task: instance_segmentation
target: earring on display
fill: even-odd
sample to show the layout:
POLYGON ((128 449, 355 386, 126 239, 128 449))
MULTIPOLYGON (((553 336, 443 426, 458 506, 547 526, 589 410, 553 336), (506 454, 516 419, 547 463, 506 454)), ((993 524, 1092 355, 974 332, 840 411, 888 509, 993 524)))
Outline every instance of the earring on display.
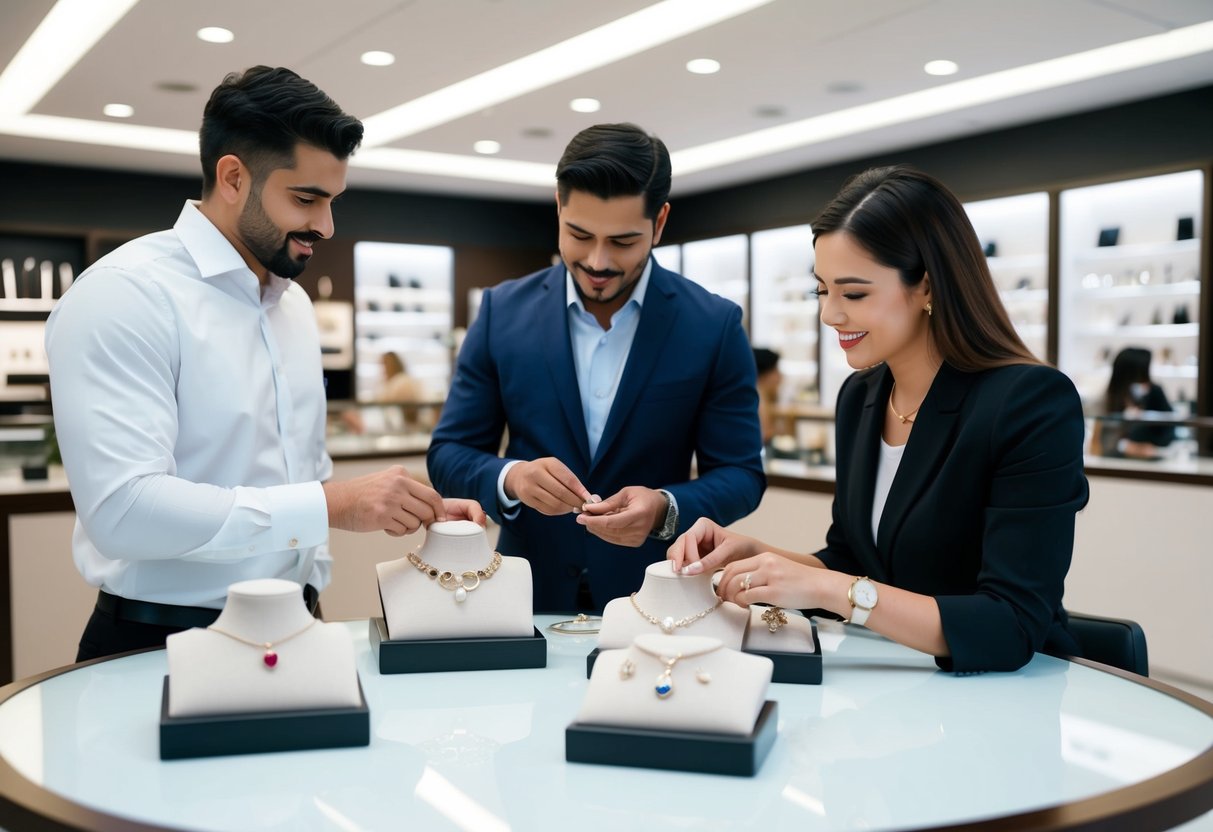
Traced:
POLYGON ((933 312, 932 304, 928 301, 924 308, 930 318, 932 316, 933 312))

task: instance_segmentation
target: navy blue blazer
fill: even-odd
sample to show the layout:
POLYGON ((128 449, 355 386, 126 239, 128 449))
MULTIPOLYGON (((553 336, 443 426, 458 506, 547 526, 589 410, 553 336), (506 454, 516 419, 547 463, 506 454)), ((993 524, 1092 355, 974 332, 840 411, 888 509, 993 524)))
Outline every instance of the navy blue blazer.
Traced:
POLYGON ((893 378, 885 365, 852 374, 839 393, 837 411, 837 483, 827 547, 816 554, 828 567, 935 597, 951 657, 936 660, 942 668, 959 672, 1018 669, 1037 651, 1080 656, 1062 606, 1064 579, 1071 561, 1076 513, 1087 503, 1088 487, 1083 468, 1084 421, 1079 397, 1070 379, 1050 367, 1024 364, 968 374, 944 364, 920 407, 873 540, 871 519, 881 433, 893 378))
POLYGON ((654 262, 635 337, 594 459, 590 458, 568 326, 565 267, 561 265, 486 290, 460 352, 453 383, 428 452, 428 471, 435 488, 445 496, 476 499, 502 528, 497 549, 503 554, 527 557, 533 565, 535 610, 575 610, 580 575, 585 569, 595 609, 640 587, 645 565, 663 558, 670 543, 650 539, 637 549, 608 544, 576 523, 573 513, 551 518, 524 506, 515 520, 502 519, 496 484, 507 459, 531 460, 551 456, 560 459, 591 492, 606 498, 630 484, 667 489, 679 502, 679 534, 701 515, 727 525, 756 509, 764 489, 755 366, 738 307, 654 262), (509 430, 505 459, 498 456, 504 430, 509 430), (693 455, 698 477, 690 478, 693 455))

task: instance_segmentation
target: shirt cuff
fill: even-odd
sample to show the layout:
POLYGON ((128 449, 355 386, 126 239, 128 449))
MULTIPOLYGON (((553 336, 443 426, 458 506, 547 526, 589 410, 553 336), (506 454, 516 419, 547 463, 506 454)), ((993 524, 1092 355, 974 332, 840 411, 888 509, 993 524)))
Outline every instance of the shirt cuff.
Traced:
POLYGON ((510 469, 522 460, 511 460, 506 463, 500 471, 497 483, 497 495, 503 519, 511 520, 517 517, 520 513, 521 499, 511 499, 507 497, 504 488, 505 479, 510 469))
POLYGON ((327 504, 321 482, 311 482, 267 487, 266 491, 273 529, 272 536, 272 546, 276 551, 305 549, 321 545, 328 540, 328 517, 327 504))

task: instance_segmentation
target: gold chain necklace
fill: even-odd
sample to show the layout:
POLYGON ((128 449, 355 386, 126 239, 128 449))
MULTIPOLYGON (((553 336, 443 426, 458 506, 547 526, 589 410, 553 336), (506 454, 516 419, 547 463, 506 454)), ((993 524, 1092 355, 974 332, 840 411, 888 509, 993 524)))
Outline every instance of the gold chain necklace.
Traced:
MULTIPOLYGON (((655 680, 654 691, 658 699, 666 699, 674 693, 674 684, 672 678, 672 673, 676 663, 685 658, 692 658, 708 654, 720 648, 720 644, 692 653, 678 653, 672 656, 645 648, 634 641, 633 646, 642 652, 656 658, 665 665, 655 680)), ((620 678, 625 681, 631 678, 635 671, 635 663, 630 659, 625 659, 619 670, 620 678)), ((696 672, 696 680, 701 684, 706 685, 711 683, 711 675, 700 668, 696 672)))
POLYGON ((467 570, 457 575, 450 571, 441 571, 421 559, 417 553, 409 553, 407 557, 412 565, 430 578, 436 580, 439 586, 454 593, 454 599, 457 604, 465 601, 469 592, 474 591, 482 581, 491 578, 501 565, 502 557, 499 552, 494 551, 490 564, 480 570, 467 570))
POLYGON ((631 602, 636 611, 650 623, 661 628, 664 633, 671 634, 675 628, 688 626, 712 613, 722 604, 723 600, 718 598, 714 605, 696 614, 676 620, 671 616, 659 619, 643 610, 639 605, 636 599, 637 592, 632 592, 631 597, 631 602))
POLYGON ((889 402, 889 407, 892 412, 900 421, 903 424, 907 423, 914 424, 915 420, 912 417, 921 409, 921 404, 910 411, 904 414, 899 413, 893 405, 893 397, 896 387, 896 382, 894 382, 890 393, 889 402))
POLYGON ((306 626, 299 630, 274 642, 258 642, 242 637, 213 625, 205 628, 242 643, 265 650, 262 657, 263 665, 268 669, 273 669, 278 663, 278 654, 274 649, 275 645, 280 645, 304 633, 316 623, 316 619, 312 618, 306 626))

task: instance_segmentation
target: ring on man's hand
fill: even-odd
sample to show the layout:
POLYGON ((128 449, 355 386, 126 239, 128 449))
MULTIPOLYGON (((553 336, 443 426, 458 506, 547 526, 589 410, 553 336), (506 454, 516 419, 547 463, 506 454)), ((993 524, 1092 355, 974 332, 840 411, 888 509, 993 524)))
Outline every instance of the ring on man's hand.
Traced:
POLYGON ((750 591, 751 585, 752 573, 745 573, 743 578, 742 587, 743 591, 750 591))

